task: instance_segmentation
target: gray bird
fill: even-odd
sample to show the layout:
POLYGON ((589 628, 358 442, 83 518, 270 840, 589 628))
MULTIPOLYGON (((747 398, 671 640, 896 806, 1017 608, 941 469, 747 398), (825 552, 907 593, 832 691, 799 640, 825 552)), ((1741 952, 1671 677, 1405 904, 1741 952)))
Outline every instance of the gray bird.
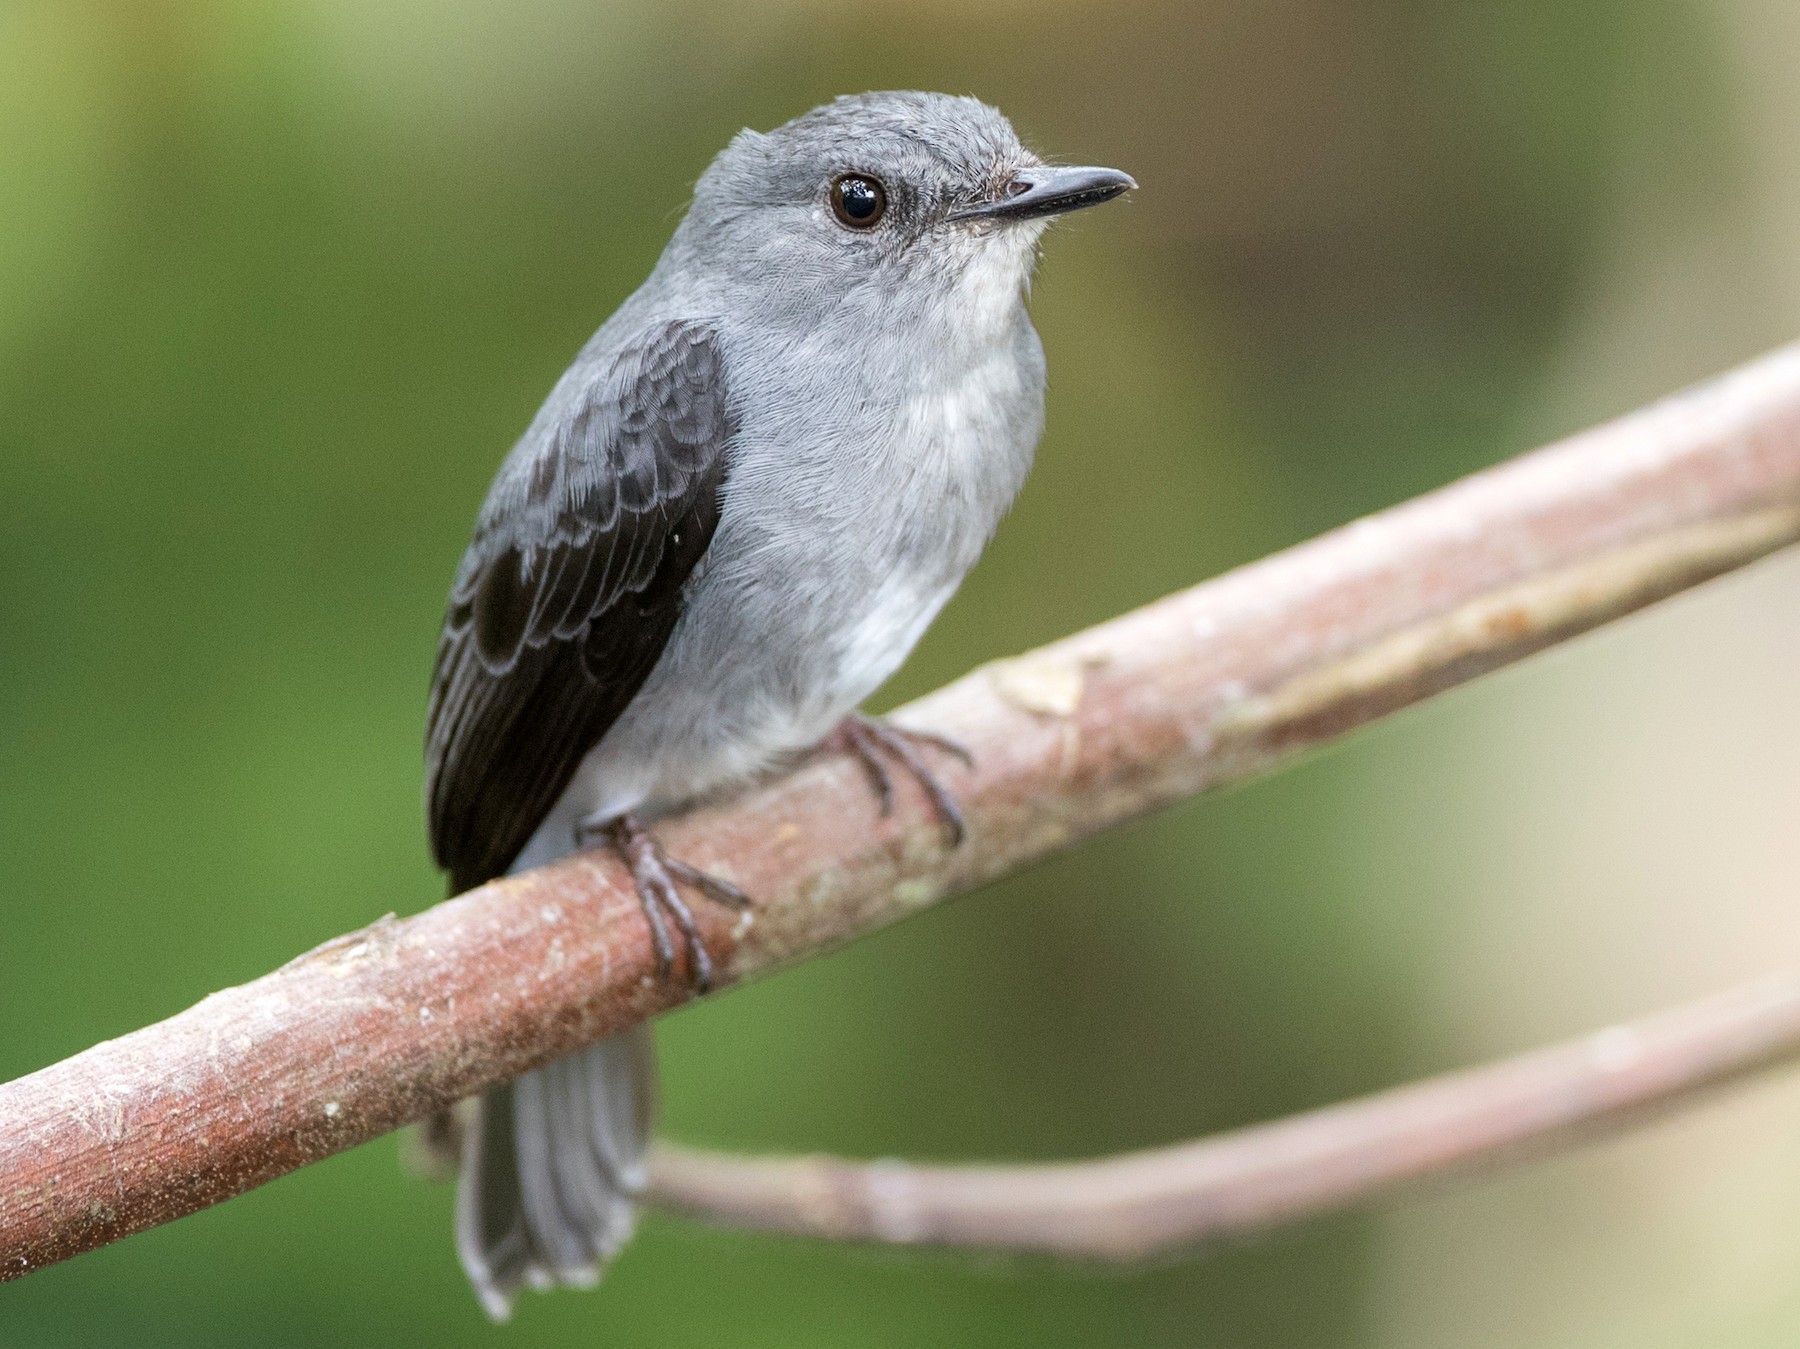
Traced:
MULTIPOLYGON (((1136 184, 1117 170, 1048 166, 1027 150, 1001 113, 972 99, 900 91, 843 97, 766 134, 742 131, 699 178, 691 206, 648 280, 585 345, 497 473, 451 591, 428 707, 427 794, 432 848, 455 893, 605 839, 631 868, 662 967, 680 966, 702 991, 711 973, 681 886, 730 905, 745 897, 659 851, 644 824, 685 803, 747 781, 827 738, 862 757, 887 805, 885 756, 920 779, 955 839, 962 822, 919 751, 931 741, 861 717, 855 710, 896 669, 974 563, 1025 479, 1043 422, 1044 355, 1023 303, 1040 235, 1051 216, 1112 199, 1136 184)), ((654 1066, 648 1027, 622 1034, 487 1093, 464 1130, 457 1218, 458 1254, 487 1311, 503 1319, 520 1286, 589 1285, 630 1233, 653 1106, 654 1066)))

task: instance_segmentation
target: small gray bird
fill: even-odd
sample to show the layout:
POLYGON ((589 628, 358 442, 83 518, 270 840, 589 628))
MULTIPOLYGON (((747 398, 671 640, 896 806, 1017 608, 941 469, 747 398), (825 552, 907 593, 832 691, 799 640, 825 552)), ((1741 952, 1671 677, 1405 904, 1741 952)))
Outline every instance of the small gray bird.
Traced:
MULTIPOLYGON (((1024 481, 1043 422, 1044 355, 1023 303, 1040 235, 1051 216, 1115 198, 1136 184, 1117 170, 1048 166, 1024 148, 1001 113, 969 98, 903 91, 843 97, 766 134, 742 131, 699 178, 691 206, 650 277, 583 348, 499 470, 454 583, 436 661, 426 737, 431 846, 455 893, 605 839, 631 868, 660 961, 704 989, 712 973, 680 886, 726 904, 747 902, 735 889, 661 853, 644 824, 683 804, 747 780, 828 738, 861 756, 886 805, 892 798, 884 757, 917 776, 955 839, 962 821, 919 750, 940 742, 864 719, 855 710, 897 668, 976 560, 1024 481)), ((464 1131, 457 1222, 459 1256, 487 1311, 503 1319, 520 1286, 590 1285, 630 1232, 653 1106, 654 1067, 648 1027, 625 1033, 487 1093, 464 1131)))

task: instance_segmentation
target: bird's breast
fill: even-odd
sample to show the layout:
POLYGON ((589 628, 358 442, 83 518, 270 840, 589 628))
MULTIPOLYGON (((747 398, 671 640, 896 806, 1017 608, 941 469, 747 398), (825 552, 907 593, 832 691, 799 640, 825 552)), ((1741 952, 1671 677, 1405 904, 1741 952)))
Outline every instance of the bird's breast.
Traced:
POLYGON ((885 397, 868 398, 829 443, 773 445, 761 482, 779 487, 760 494, 742 537, 759 560, 753 570, 777 587, 769 603, 783 611, 772 623, 788 635, 798 671, 792 685, 820 718, 833 718, 864 700, 896 670, 978 558, 1023 483, 1042 424, 1042 381, 1033 334, 1027 348, 997 343, 978 360, 894 387, 885 397))

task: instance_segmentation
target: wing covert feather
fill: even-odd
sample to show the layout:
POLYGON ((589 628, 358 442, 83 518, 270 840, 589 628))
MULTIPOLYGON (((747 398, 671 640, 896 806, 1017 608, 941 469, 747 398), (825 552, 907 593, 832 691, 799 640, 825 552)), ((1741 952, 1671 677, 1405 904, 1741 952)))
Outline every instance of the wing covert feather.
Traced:
POLYGON ((587 751, 604 735, 648 677, 681 614, 685 585, 716 529, 729 445, 735 431, 715 337, 705 326, 674 321, 651 330, 620 353, 573 410, 534 427, 499 472, 453 587, 435 664, 427 725, 427 803, 433 854, 458 893, 505 871, 560 796, 587 751))

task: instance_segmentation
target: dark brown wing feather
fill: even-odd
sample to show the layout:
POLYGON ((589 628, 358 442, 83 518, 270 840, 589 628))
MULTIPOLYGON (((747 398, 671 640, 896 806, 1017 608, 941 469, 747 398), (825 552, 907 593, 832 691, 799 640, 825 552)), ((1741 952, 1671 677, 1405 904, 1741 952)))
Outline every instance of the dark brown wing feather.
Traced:
POLYGON ((432 849, 455 894, 505 872, 566 787, 585 753, 604 735, 650 674, 681 612, 685 584, 715 533, 732 425, 716 342, 703 326, 672 322, 653 330, 581 382, 567 379, 497 475, 452 592, 434 671, 427 730, 427 801, 432 849))

